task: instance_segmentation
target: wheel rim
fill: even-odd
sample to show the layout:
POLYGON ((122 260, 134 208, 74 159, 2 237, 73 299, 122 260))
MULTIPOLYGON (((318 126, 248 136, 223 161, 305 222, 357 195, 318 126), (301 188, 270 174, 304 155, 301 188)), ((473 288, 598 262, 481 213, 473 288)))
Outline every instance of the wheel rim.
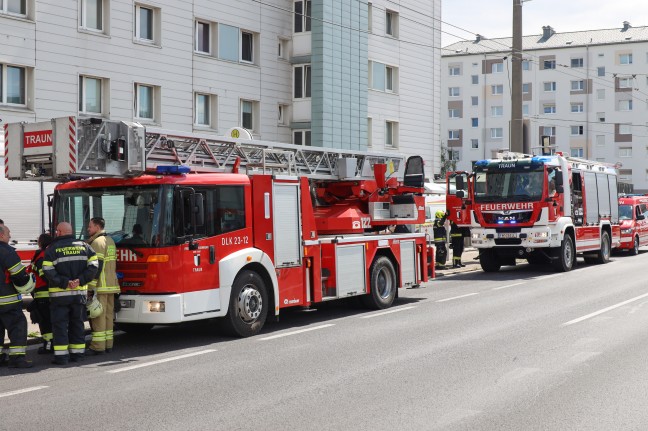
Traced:
POLYGON ((245 322, 251 322, 257 319, 260 315, 263 308, 263 301, 260 293, 253 285, 246 285, 239 294, 238 299, 238 309, 240 318, 245 322))
POLYGON ((634 247, 633 252, 634 254, 638 254, 639 250, 639 240, 636 236, 634 242, 634 247))
POLYGON ((389 271, 385 268, 380 270, 380 271, 377 277, 376 284, 376 288, 380 298, 385 299, 389 297, 393 289, 393 280, 389 271))
POLYGON ((565 246, 563 252, 564 261, 567 267, 571 267, 572 266, 573 258, 573 254, 572 243, 570 239, 565 242, 565 246))
POLYGON ((604 237, 602 248, 602 254, 605 260, 607 260, 609 259, 610 251, 609 240, 608 242, 607 237, 604 237))

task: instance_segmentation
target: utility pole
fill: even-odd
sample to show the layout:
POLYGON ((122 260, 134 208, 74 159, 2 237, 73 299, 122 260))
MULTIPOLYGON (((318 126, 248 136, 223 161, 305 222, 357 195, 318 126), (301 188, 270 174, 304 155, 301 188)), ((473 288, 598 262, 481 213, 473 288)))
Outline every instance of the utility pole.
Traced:
POLYGON ((528 144, 524 143, 523 130, 522 103, 522 0, 513 0, 513 26, 512 49, 512 65, 511 110, 510 141, 509 147, 511 151, 527 153, 529 152, 528 144))

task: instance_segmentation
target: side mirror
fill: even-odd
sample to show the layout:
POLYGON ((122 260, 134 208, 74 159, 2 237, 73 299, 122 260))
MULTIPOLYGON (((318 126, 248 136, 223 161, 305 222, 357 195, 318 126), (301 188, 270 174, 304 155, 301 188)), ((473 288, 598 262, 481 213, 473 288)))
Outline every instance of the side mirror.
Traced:
POLYGON ((456 197, 459 198, 463 199, 465 197, 465 193, 464 190, 457 190, 455 194, 456 197))
POLYGON ((647 219, 646 218, 646 216, 644 214, 640 214, 636 215, 636 217, 637 222, 638 221, 647 219))
POLYGON ((464 190, 465 188, 464 178, 463 175, 458 175, 455 177, 456 185, 456 189, 459 190, 464 190))

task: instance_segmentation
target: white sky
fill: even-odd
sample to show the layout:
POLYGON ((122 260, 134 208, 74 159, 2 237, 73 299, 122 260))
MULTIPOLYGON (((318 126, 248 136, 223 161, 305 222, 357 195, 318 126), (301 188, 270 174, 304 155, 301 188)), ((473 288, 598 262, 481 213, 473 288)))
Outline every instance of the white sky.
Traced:
MULTIPOLYGON (((648 26, 648 6, 646 0, 531 0, 523 3, 523 35, 541 34, 543 26, 550 25, 558 32, 563 32, 602 29, 621 28, 623 21, 629 21, 632 26, 648 26)), ((473 40, 476 32, 488 38, 512 36, 512 22, 513 0, 442 0, 442 47, 462 39, 473 40), (468 31, 463 31, 451 26, 456 26, 468 31)))

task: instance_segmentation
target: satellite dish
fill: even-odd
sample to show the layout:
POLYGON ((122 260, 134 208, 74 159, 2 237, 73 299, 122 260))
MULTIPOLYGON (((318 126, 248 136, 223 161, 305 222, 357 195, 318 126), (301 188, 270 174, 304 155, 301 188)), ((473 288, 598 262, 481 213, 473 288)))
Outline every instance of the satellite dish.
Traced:
POLYGON ((251 140, 253 139, 252 135, 250 131, 244 128, 240 127, 235 127, 231 128, 227 131, 225 136, 237 139, 244 139, 251 140))

